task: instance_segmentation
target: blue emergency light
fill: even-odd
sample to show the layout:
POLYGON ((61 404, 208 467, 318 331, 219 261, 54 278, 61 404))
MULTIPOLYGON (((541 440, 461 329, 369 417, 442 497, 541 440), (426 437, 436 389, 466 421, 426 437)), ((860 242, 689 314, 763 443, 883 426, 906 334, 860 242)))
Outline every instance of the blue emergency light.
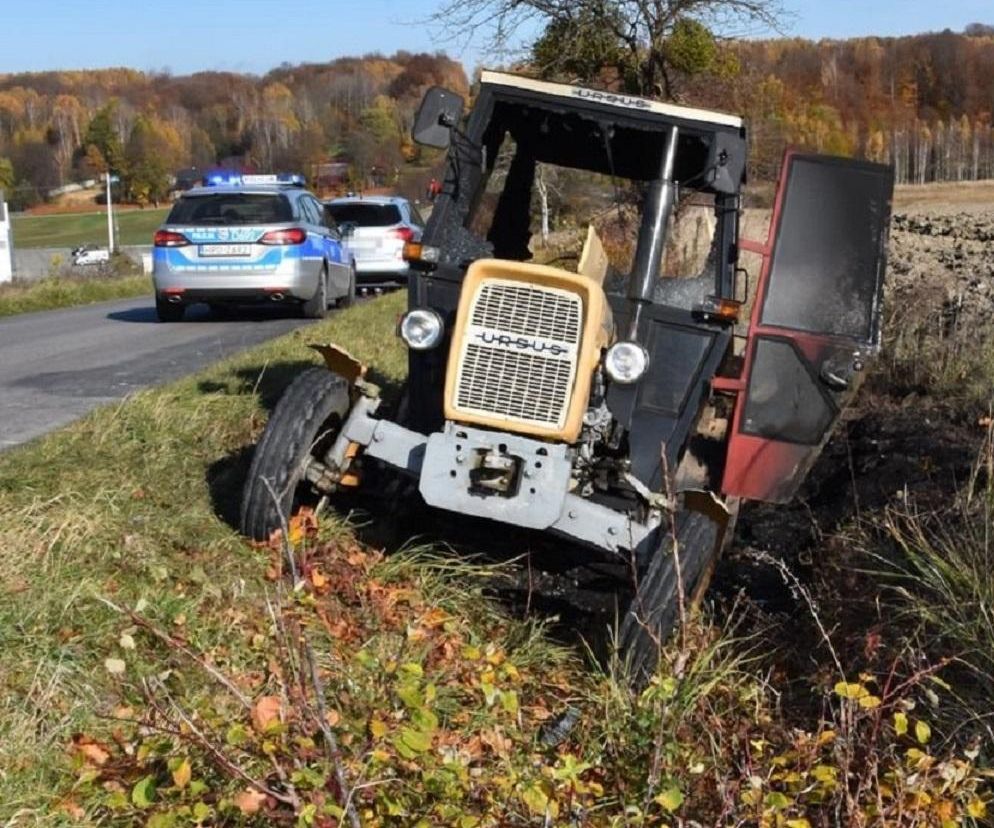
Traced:
POLYGON ((303 187, 306 183, 305 176, 295 173, 261 174, 243 174, 237 171, 223 170, 216 170, 206 174, 203 179, 203 185, 208 187, 217 186, 235 186, 264 184, 303 187))

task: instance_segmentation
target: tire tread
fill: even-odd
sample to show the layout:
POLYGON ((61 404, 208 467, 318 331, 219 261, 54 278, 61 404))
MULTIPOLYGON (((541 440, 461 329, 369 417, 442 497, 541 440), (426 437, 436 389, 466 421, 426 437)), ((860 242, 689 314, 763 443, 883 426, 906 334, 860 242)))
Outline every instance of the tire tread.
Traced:
POLYGON ((281 524, 281 513, 288 520, 298 475, 303 461, 326 423, 333 415, 343 420, 349 408, 348 388, 345 380, 322 367, 314 367, 303 372, 290 384, 274 410, 254 452, 241 503, 240 528, 243 534, 255 540, 265 541, 281 524), (280 499, 278 504, 266 484, 267 479, 280 499))

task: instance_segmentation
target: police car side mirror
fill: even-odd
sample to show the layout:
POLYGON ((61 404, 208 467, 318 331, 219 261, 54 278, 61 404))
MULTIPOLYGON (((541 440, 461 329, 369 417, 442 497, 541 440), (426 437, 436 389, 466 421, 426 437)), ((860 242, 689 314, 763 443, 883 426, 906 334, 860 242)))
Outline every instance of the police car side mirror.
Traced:
POLYGON ((348 221, 339 223, 338 228, 342 238, 348 238, 354 235, 357 225, 355 222, 349 222, 348 221))
POLYGON ((464 99, 455 93, 435 85, 426 92, 416 116, 412 132, 413 140, 420 145, 442 149, 448 148, 451 140, 451 132, 459 123, 462 117, 464 106, 464 99))

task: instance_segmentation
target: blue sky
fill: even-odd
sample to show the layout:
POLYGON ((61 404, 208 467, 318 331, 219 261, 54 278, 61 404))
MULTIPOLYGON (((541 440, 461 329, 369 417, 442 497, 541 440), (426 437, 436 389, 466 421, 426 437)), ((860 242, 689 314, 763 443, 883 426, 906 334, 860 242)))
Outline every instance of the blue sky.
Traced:
MULTIPOLYGON (((282 62, 324 61, 336 56, 405 49, 412 51, 444 49, 465 62, 468 69, 485 60, 478 47, 444 41, 421 22, 441 0, 223 0, 175 0, 146 5, 139 0, 0 0, 0 73, 65 68, 124 66, 147 70, 167 68, 177 75, 201 69, 218 69, 262 73, 282 62)), ((994 2, 984 0, 782 0, 796 15, 788 33, 812 38, 874 34, 894 35, 949 28, 958 31, 971 22, 994 23, 994 2)))

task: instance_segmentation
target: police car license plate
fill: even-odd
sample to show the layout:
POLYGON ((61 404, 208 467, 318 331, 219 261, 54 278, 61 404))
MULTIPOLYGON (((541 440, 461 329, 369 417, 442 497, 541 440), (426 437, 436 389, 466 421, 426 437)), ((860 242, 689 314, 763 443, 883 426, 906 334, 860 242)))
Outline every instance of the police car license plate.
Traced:
POLYGON ((238 256, 247 256, 251 254, 252 245, 248 244, 212 244, 208 245, 200 245, 199 250, 200 256, 211 257, 238 256))

